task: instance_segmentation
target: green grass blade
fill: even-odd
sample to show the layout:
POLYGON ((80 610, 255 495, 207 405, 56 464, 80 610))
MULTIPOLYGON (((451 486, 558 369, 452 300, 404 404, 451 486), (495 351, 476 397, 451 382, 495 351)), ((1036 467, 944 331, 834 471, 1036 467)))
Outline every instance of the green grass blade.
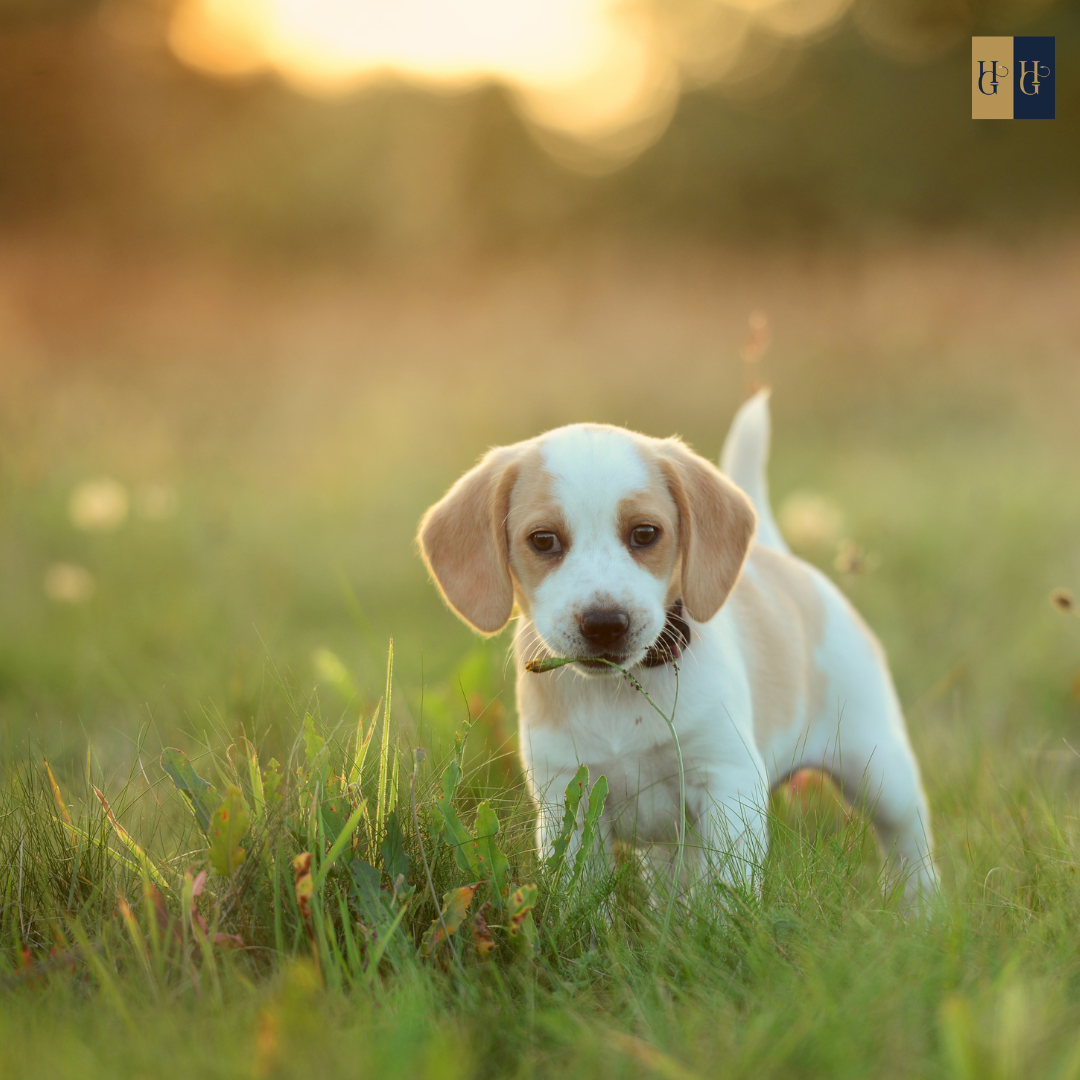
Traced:
POLYGON ((364 813, 365 807, 363 802, 353 810, 345 825, 338 835, 319 867, 314 879, 314 886, 317 891, 325 878, 343 851, 350 843, 353 835, 364 813))
POLYGON ((388 773, 389 739, 394 649, 392 637, 389 641, 382 737, 380 752, 376 806, 376 839, 381 838, 385 817, 385 802, 388 773))

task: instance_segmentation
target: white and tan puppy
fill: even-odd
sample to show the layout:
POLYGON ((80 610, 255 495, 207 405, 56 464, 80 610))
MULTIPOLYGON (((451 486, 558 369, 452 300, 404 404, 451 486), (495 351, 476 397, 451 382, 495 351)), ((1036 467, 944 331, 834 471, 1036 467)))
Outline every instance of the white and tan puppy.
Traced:
POLYGON ((678 759, 667 727, 626 679, 606 664, 585 661, 536 675, 524 665, 540 656, 602 658, 630 669, 645 691, 669 716, 679 694, 674 720, 685 762, 688 845, 699 847, 698 869, 712 865, 727 879, 751 878, 765 852, 767 792, 799 767, 822 768, 870 812, 882 846, 904 872, 908 893, 928 893, 936 884, 927 805, 882 647, 839 590, 821 573, 790 554, 770 514, 765 474, 769 440, 768 399, 763 391, 742 406, 722 455, 726 475, 675 439, 655 439, 607 425, 570 425, 515 445, 493 449, 424 516, 418 537, 425 562, 449 605, 479 633, 497 634, 519 610, 515 647, 521 746, 529 782, 540 809, 538 845, 546 850, 561 816, 561 795, 581 762, 609 779, 610 793, 603 817, 607 844, 638 844, 654 856, 669 857, 679 810, 678 759))

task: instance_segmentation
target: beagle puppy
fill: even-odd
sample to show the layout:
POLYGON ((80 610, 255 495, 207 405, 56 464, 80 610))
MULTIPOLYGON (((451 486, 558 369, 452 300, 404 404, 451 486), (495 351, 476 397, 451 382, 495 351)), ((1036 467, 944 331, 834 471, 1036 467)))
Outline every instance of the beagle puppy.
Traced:
POLYGON ((610 782, 602 823, 608 851, 616 844, 638 845, 655 860, 671 861, 678 832, 680 785, 675 745, 666 725, 631 682, 604 660, 630 671, 645 692, 674 722, 684 760, 687 852, 697 848, 696 874, 710 867, 727 881, 752 880, 766 852, 768 791, 801 767, 822 769, 834 778, 847 798, 869 811, 882 846, 910 896, 932 893, 937 883, 926 799, 882 646, 836 586, 824 574, 790 554, 771 514, 766 479, 770 422, 765 390, 743 405, 727 438, 720 471, 676 438, 657 439, 607 425, 575 424, 490 452, 425 514, 418 539, 425 563, 449 606, 480 634, 496 634, 519 612, 515 644, 521 752, 539 814, 537 841, 541 854, 550 849, 562 817, 561 794, 581 763, 610 782), (527 669, 528 662, 549 657, 576 658, 574 663, 540 674, 527 669))

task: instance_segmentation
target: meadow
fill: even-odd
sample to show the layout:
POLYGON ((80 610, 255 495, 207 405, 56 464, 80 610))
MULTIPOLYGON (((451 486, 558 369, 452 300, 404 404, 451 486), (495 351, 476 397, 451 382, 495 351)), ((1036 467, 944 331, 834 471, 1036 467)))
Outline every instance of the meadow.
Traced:
POLYGON ((8 245, 0 269, 0 1076, 504 1076, 1080 1078, 1080 624, 1059 588, 1080 596, 1079 247, 1065 239, 1046 247, 893 240, 850 251, 733 250, 617 243, 496 256, 302 269, 188 258, 150 260, 38 242, 8 245), (412 544, 419 515, 486 448, 566 422, 597 419, 684 438, 715 459, 731 415, 754 380, 773 386, 772 498, 800 554, 836 577, 887 647, 934 814, 943 891, 922 917, 903 911, 861 817, 812 784, 779 793, 756 889, 681 893, 665 933, 666 882, 649 880, 635 861, 540 864, 531 847, 532 816, 517 759, 508 634, 482 642, 442 607, 412 544))

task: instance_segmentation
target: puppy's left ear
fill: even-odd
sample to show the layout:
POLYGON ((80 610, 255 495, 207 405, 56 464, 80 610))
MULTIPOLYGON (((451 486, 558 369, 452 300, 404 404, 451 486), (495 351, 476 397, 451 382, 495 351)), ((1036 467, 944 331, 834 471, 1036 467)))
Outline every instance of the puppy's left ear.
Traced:
POLYGON ((424 561, 447 602, 464 621, 482 634, 494 634, 503 629, 511 617, 514 599, 513 581, 510 573, 506 524, 511 493, 518 474, 519 455, 513 446, 491 450, 480 463, 462 477, 441 500, 428 510, 420 524, 418 540, 424 561))
POLYGON ((677 507, 679 516, 682 598, 688 614, 697 622, 707 622, 719 611, 737 581, 756 530, 756 515, 748 497, 713 465, 690 450, 680 440, 670 439, 660 443, 660 466, 677 507))

